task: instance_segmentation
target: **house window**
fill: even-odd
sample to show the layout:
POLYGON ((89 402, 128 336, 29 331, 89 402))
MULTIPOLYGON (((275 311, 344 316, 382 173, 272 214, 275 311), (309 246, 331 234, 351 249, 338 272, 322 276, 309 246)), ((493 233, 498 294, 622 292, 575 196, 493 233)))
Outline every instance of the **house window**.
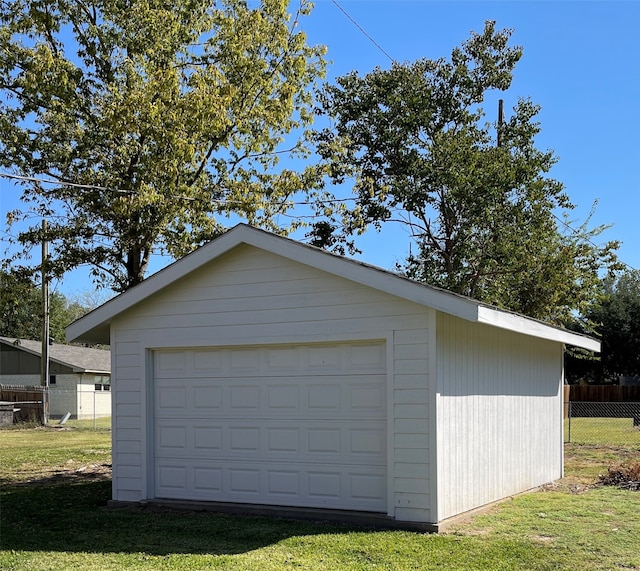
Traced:
POLYGON ((49 378, 49 385, 56 385, 57 381, 56 379, 56 375, 50 375, 49 378))
POLYGON ((94 375, 95 391, 110 391, 110 375, 94 375))

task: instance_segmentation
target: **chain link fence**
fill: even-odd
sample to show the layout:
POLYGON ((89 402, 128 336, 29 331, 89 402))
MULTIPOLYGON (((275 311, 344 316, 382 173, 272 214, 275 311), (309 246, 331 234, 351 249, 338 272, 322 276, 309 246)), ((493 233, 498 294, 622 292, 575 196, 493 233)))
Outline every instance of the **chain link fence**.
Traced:
POLYGON ((110 419, 111 415, 111 395, 110 391, 84 390, 64 390, 50 389, 48 394, 49 402, 49 420, 52 424, 60 420, 68 415, 68 418, 75 420, 88 421, 93 424, 94 428, 99 424, 104 424, 104 422, 97 422, 101 419, 110 419))
POLYGON ((11 410, 12 418, 5 419, 10 423, 12 419, 14 423, 42 423, 45 417, 50 424, 60 423, 61 419, 81 422, 84 426, 96 428, 104 428, 110 426, 111 412, 111 394, 109 385, 96 384, 94 388, 80 387, 74 390, 50 388, 10 385, 0 385, 0 400, 6 403, 11 410))
POLYGON ((640 448, 640 402, 570 402, 566 403, 568 408, 567 418, 565 418, 565 442, 578 444, 603 445, 608 445, 640 448))

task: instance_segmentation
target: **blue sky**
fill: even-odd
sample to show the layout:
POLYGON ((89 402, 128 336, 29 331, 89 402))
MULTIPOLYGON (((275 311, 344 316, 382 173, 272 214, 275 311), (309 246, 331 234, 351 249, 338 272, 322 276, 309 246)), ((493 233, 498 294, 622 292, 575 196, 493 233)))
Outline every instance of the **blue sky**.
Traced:
MULTIPOLYGON (((640 135, 640 53, 637 36, 640 25, 640 2, 512 1, 338 0, 339 4, 383 50, 399 62, 447 57, 453 48, 468 38, 471 30, 481 32, 485 20, 496 20, 498 28, 513 28, 512 44, 523 46, 524 54, 516 68, 514 81, 507 92, 492 94, 484 106, 488 121, 495 119, 498 97, 504 99, 506 114, 520 97, 528 97, 543 108, 539 116, 542 131, 537 140, 539 149, 553 149, 559 159, 550 176, 564 183, 566 191, 578 207, 572 214, 576 227, 587 217, 594 202, 599 202, 590 225, 613 224, 598 240, 622 240, 619 256, 629 266, 640 269, 640 146, 638 142, 640 135)), ((377 67, 390 67, 389 58, 350 21, 332 0, 316 0, 313 13, 302 20, 301 26, 308 35, 309 43, 327 45, 329 62, 327 81, 353 70, 364 74, 377 67)), ((404 228, 388 226, 380 235, 372 230, 357 242, 363 252, 358 259, 390 269, 407 255, 409 239, 404 228)), ((68 296, 94 289, 85 270, 70 273, 57 287, 68 296)), ((0 179, 0 208, 4 212, 15 207, 19 194, 6 179, 0 179)), ((155 260, 154 271, 169 261, 155 260)))
MULTIPOLYGON (((506 92, 492 94, 485 106, 486 119, 495 120, 498 98, 504 98, 506 114, 521 97, 528 97, 542 107, 539 117, 542 131, 537 140, 539 149, 552 149, 560 160, 550 174, 562 183, 577 208, 571 213, 577 227, 588 216, 594 201, 599 202, 590 225, 613 224, 600 237, 600 241, 619 240, 623 242, 619 252, 620 258, 631 267, 640 268, 640 110, 640 48, 638 38, 640 23, 640 2, 544 1, 518 1, 338 0, 339 4, 382 49, 399 62, 446 57, 474 31, 481 32, 485 20, 496 20, 498 28, 513 28, 512 44, 523 46, 524 54, 517 66, 511 88, 506 92)), ((390 64, 388 57, 351 22, 331 0, 317 0, 313 14, 303 24, 311 43, 323 43, 329 47, 328 57, 332 62, 327 80, 354 70, 364 74, 378 66, 386 69, 390 64)), ((361 259, 387 268, 405 257, 409 245, 405 231, 389 227, 380 236, 371 232, 360 242, 363 253, 361 259)))

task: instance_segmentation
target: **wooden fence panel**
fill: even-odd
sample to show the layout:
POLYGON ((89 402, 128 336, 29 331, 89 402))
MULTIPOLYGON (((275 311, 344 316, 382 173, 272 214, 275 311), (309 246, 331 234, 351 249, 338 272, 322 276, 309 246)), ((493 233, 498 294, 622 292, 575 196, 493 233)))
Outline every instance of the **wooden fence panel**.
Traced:
POLYGON ((46 388, 39 386, 0 385, 0 401, 15 403, 14 408, 19 410, 14 413, 14 422, 33 422, 44 423, 44 412, 42 403, 44 399, 46 388))
POLYGON ((597 385, 570 385, 570 401, 577 402, 640 402, 640 386, 597 385))

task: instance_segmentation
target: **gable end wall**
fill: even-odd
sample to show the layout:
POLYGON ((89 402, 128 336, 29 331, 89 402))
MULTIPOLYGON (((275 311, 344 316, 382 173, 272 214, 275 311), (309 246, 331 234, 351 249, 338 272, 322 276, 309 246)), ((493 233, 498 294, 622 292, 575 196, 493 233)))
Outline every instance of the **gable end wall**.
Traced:
POLYGON ((435 312, 426 308, 250 246, 240 246, 141 303, 113 321, 111 327, 113 411, 113 500, 137 501, 153 497, 151 470, 153 444, 152 363, 151 356, 154 349, 178 347, 223 347, 243 345, 308 343, 384 339, 387 344, 388 392, 388 515, 402 521, 431 522, 430 431, 432 401, 429 397, 429 361, 430 341, 435 312))

